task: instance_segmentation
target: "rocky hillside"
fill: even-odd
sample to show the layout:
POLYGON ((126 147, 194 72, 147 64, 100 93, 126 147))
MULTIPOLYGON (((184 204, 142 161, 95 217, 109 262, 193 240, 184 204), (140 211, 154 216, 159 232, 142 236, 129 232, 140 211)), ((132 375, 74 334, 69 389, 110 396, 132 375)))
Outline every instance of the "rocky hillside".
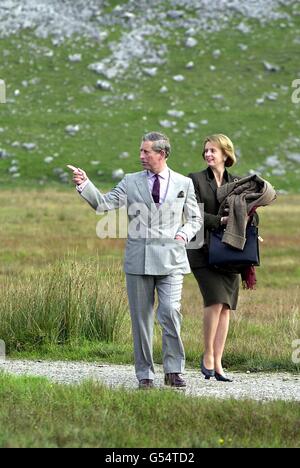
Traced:
POLYGON ((83 166, 95 180, 110 185, 126 172, 139 170, 138 147, 141 135, 146 131, 157 129, 168 133, 173 144, 173 154, 169 165, 183 173, 201 169, 201 142, 206 135, 215 132, 227 133, 236 144, 239 162, 236 172, 243 174, 254 171, 270 179, 280 191, 298 192, 300 175, 299 103, 292 102, 293 89, 292 84, 299 77, 300 7, 298 1, 260 0, 168 0, 113 1, 99 0, 2 0, 0 6, 0 78, 7 82, 7 103, 0 106, 0 181, 8 185, 43 185, 55 182, 67 183, 71 177, 65 172, 65 163, 83 166))

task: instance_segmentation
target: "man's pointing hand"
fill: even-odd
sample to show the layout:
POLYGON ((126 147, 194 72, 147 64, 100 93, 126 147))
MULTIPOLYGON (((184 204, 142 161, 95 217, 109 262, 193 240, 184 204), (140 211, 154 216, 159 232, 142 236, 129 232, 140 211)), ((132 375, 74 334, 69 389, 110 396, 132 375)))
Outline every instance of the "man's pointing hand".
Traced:
POLYGON ((86 174, 82 169, 74 167, 73 165, 67 165, 67 166, 73 173, 73 181, 75 185, 80 185, 88 179, 87 175, 86 174))

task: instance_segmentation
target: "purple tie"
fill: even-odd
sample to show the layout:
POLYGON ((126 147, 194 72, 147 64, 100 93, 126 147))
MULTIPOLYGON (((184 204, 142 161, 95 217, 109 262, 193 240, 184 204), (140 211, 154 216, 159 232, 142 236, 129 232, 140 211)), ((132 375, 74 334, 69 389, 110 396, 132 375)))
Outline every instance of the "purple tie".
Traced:
POLYGON ((160 184, 159 177, 156 173, 155 178, 155 180, 153 185, 152 194, 153 199, 156 204, 159 204, 160 200, 160 184))

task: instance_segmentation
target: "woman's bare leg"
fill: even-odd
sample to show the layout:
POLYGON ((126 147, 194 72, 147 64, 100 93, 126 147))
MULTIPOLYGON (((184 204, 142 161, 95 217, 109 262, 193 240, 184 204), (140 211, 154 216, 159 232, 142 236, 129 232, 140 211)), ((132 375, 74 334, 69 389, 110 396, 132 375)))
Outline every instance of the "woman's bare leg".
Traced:
POLYGON ((222 362, 222 358, 228 334, 230 318, 230 310, 227 305, 223 305, 219 318, 219 321, 215 336, 214 345, 213 343, 214 353, 214 366, 216 373, 223 374, 222 362))
POLYGON ((223 308, 223 304, 214 304, 214 305, 204 308, 204 344, 205 348, 204 355, 204 366, 208 369, 214 369, 215 365, 214 358, 215 353, 214 349, 217 331, 219 326, 220 316, 223 308))

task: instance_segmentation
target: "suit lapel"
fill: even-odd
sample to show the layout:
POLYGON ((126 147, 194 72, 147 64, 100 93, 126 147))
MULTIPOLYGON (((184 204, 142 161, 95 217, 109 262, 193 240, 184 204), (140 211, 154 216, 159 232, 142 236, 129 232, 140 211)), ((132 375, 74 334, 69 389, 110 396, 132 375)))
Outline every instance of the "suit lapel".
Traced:
POLYGON ((170 171, 170 174, 167 191, 164 203, 160 206, 160 210, 165 204, 169 204, 175 200, 178 192, 178 186, 176 186, 176 178, 174 173, 171 169, 170 171), (176 190, 177 188, 177 192, 176 194, 176 190))
POLYGON ((213 193, 216 193, 217 187, 217 185, 214 177, 211 177, 209 173, 209 171, 207 168, 206 175, 207 181, 213 193))
POLYGON ((147 178, 147 173, 148 172, 144 171, 136 182, 139 192, 149 209, 151 209, 151 206, 155 204, 150 193, 149 186, 147 178))
MULTIPOLYGON (((207 169, 206 174, 206 176, 208 183, 210 186, 213 192, 216 193, 218 188, 215 178, 211 170, 209 169, 207 169)), ((229 175, 226 169, 225 170, 224 176, 223 178, 222 185, 224 185, 232 181, 230 180, 234 178, 229 175)))

